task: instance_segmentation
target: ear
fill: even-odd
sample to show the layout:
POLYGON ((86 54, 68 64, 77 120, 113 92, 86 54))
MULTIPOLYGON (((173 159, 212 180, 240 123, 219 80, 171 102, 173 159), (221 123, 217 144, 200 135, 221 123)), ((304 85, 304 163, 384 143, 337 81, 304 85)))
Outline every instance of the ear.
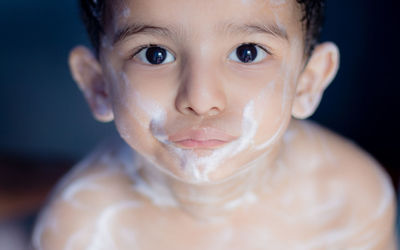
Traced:
POLYGON ((335 76, 339 66, 339 51, 336 45, 330 42, 326 42, 316 46, 305 68, 298 79, 296 94, 292 109, 292 114, 295 118, 304 119, 312 115, 318 106, 322 97, 324 91, 329 85, 335 76))
POLYGON ((114 117, 113 115, 111 103, 106 83, 103 76, 102 69, 100 64, 91 51, 87 47, 79 46, 73 49, 70 53, 69 60, 69 64, 72 75, 78 86, 83 93, 96 119, 103 122, 107 122, 112 121, 114 117))

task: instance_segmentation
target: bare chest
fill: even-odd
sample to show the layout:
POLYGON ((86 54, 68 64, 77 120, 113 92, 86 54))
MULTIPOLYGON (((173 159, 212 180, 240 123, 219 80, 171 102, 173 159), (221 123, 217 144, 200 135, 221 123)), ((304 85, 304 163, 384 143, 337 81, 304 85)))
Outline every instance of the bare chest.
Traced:
POLYGON ((229 218, 216 218, 209 221, 197 220, 178 209, 149 207, 126 209, 114 217, 108 229, 119 249, 160 249, 160 245, 165 249, 283 249, 325 249, 327 242, 337 241, 340 245, 340 239, 336 239, 332 236, 336 233, 346 237, 350 237, 352 228, 356 228, 356 225, 351 225, 346 218, 348 214, 343 203, 335 197, 320 197, 320 201, 310 197, 302 197, 302 193, 294 191, 291 196, 286 197, 278 194, 266 201, 262 200, 252 204, 246 204, 240 207, 229 218))

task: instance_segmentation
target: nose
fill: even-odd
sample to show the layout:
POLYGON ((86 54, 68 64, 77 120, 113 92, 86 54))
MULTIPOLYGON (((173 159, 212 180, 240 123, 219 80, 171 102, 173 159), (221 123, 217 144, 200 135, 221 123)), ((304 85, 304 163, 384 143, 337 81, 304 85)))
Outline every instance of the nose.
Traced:
POLYGON ((181 113, 186 115, 207 116, 212 116, 217 115, 224 111, 226 104, 226 97, 223 84, 216 69, 212 67, 210 63, 191 63, 187 62, 181 72, 181 82, 175 103, 177 110, 181 113))

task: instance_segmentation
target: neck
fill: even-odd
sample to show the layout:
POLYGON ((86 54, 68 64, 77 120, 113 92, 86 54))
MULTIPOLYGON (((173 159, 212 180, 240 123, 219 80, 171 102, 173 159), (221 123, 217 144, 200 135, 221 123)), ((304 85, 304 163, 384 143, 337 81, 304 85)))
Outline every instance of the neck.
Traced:
MULTIPOLYGON (((142 157, 139 158, 139 162, 140 168, 138 172, 140 178, 147 187, 152 190, 153 197, 157 197, 158 201, 160 197, 163 197, 163 201, 168 201, 164 205, 169 205, 174 204, 197 219, 206 220, 228 216, 237 209, 244 205, 257 202, 259 196, 263 190, 263 186, 268 185, 268 180, 274 172, 275 168, 275 163, 279 152, 280 146, 276 146, 274 150, 265 153, 247 165, 242 167, 244 170, 223 181, 204 184, 196 184, 185 182, 167 174, 160 170, 142 157)), ((158 205, 163 205, 159 202, 154 202, 158 205)))

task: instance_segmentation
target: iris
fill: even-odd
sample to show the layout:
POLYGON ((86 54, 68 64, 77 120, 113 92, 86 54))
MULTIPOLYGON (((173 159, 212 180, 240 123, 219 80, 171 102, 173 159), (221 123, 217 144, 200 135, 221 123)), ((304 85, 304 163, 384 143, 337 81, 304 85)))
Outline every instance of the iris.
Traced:
POLYGON ((149 47, 146 52, 146 58, 150 64, 159 64, 163 63, 166 58, 167 54, 166 50, 160 47, 154 46, 150 47, 149 47))
POLYGON ((236 51, 237 58, 242 62, 244 63, 248 63, 253 61, 256 59, 257 55, 257 49, 255 44, 244 44, 240 46, 239 46, 236 51))

